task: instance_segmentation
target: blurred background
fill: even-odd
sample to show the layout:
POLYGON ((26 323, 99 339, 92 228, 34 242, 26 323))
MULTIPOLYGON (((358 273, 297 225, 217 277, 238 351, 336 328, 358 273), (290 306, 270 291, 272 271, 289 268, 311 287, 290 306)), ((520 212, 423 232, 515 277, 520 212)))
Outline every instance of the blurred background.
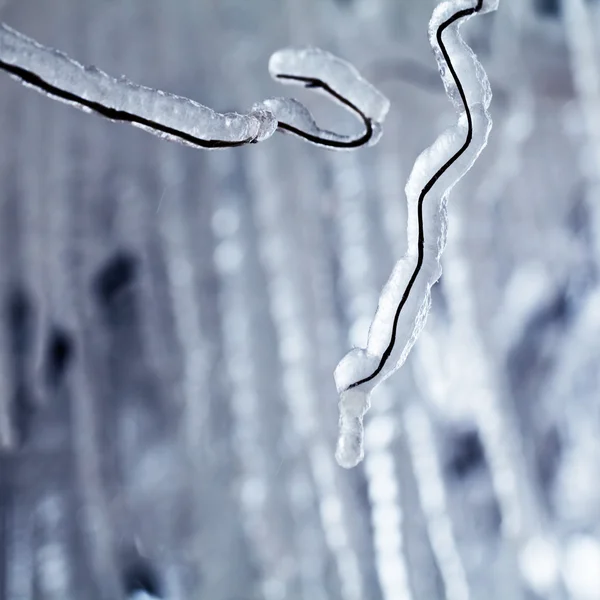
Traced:
POLYGON ((432 0, 3 0, 0 18, 6 24, 83 62, 138 83, 186 96, 221 111, 245 111, 266 96, 294 94, 311 105, 323 125, 351 133, 358 125, 338 108, 301 90, 281 88, 267 76, 268 56, 280 47, 318 45, 354 63, 393 103, 378 146, 347 153, 328 152, 281 134, 254 146, 206 153, 166 142, 127 125, 118 125, 40 96, 0 72, 0 598, 8 600, 534 600, 598 600, 600 593, 600 2, 589 0, 501 0, 498 13, 472 19, 462 30, 487 70, 494 94, 490 144, 450 196, 448 243, 427 326, 404 367, 375 392, 366 419, 366 458, 355 470, 342 470, 334 460, 338 410, 332 369, 352 345, 364 346, 381 287, 406 246, 405 182, 415 159, 456 116, 444 92, 426 35, 432 0))

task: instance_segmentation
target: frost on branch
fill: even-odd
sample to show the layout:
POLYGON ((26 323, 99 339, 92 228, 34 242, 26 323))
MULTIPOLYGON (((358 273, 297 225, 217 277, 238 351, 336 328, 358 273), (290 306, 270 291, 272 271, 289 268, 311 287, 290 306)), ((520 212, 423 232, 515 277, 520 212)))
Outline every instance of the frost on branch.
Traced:
POLYGON ((278 130, 294 134, 314 144, 332 148, 348 149, 377 142, 389 104, 387 99, 365 81, 350 64, 319 49, 283 50, 273 55, 270 64, 271 76, 284 83, 295 83, 320 90, 357 115, 363 121, 364 131, 358 136, 344 136, 319 128, 309 111, 298 101, 285 98, 270 99, 256 104, 248 114, 228 113, 222 114, 187 98, 137 85, 124 78, 116 79, 94 67, 83 66, 59 51, 47 48, 0 23, 0 68, 27 85, 48 96, 70 104, 87 112, 94 112, 114 121, 127 122, 166 139, 192 146, 210 149, 238 146, 265 140, 278 130))
POLYGON ((434 143, 417 158, 405 188, 408 205, 408 250, 397 263, 381 294, 377 310, 369 331, 367 348, 354 348, 340 362, 335 371, 335 380, 340 399, 340 428, 336 457, 340 466, 354 467, 363 457, 363 416, 368 408, 372 389, 402 365, 424 325, 430 306, 430 288, 441 276, 441 254, 445 246, 447 224, 446 203, 449 192, 470 168, 486 144, 491 125, 488 109, 492 98, 489 83, 481 64, 459 34, 459 25, 475 14, 480 14, 496 9, 498 0, 452 0, 436 6, 429 25, 429 37, 447 94, 458 111, 458 123, 440 135, 434 143))

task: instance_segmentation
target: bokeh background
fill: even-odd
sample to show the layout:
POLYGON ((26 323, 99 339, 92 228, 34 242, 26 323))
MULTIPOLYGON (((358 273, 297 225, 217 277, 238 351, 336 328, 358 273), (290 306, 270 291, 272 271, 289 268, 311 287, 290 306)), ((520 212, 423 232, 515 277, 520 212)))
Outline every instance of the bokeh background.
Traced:
MULTIPOLYGON (((209 152, 185 148, 52 101, 0 74, 0 593, 5 600, 534 600, 598 600, 600 590, 600 3, 586 0, 501 0, 498 13, 472 19, 463 31, 492 80, 494 126, 489 146, 450 196, 448 245, 427 326, 404 367, 376 391, 366 422, 366 459, 349 472, 336 465, 337 399, 331 371, 352 344, 364 346, 380 290, 406 243, 404 184, 417 155, 457 118, 440 82, 426 35, 433 0, 3 0, 0 19, 15 29, 113 75, 189 97, 218 110, 245 110, 264 97, 289 94, 267 76, 268 56, 279 47, 318 45, 351 61, 393 102, 380 144, 348 153, 328 152, 282 134, 252 147, 209 152)), ((350 132, 357 124, 329 104, 292 88, 315 110, 323 125, 350 132)))

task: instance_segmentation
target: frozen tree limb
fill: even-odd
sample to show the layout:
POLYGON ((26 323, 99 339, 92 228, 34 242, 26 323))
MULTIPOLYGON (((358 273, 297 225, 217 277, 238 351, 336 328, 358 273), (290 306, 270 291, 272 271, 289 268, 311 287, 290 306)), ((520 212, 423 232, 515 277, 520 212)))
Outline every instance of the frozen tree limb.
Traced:
POLYGON ((381 294, 377 311, 371 326, 366 348, 355 348, 344 357, 335 370, 335 380, 340 399, 340 430, 336 456, 340 465, 350 468, 362 459, 362 418, 369 406, 371 390, 403 364, 425 322, 430 305, 430 288, 441 276, 440 258, 445 244, 447 224, 446 205, 448 193, 470 168, 486 144, 491 124, 488 109, 491 99, 491 93, 486 74, 472 51, 460 37, 459 26, 474 14, 489 12, 497 7, 498 0, 479 0, 475 1, 454 0, 441 3, 434 11, 429 26, 429 36, 447 94, 459 113, 457 124, 440 135, 434 143, 418 157, 406 186, 408 205, 408 250, 404 257, 399 260, 381 294))
POLYGON ((317 49, 283 50, 273 54, 270 63, 271 76, 284 83, 299 83, 307 87, 321 90, 358 116, 364 124, 365 132, 358 136, 346 136, 320 129, 307 109, 298 101, 281 98, 271 99, 255 105, 248 114, 228 113, 222 114, 189 99, 134 84, 124 78, 115 79, 95 67, 84 66, 58 51, 44 46, 0 23, 0 68, 26 85, 53 98, 72 105, 86 112, 94 112, 110 120, 130 123, 160 137, 192 146, 209 149, 232 147, 263 141, 279 130, 294 134, 312 143, 331 148, 348 149, 376 142, 389 105, 388 100, 364 80, 352 66, 326 52, 317 49))

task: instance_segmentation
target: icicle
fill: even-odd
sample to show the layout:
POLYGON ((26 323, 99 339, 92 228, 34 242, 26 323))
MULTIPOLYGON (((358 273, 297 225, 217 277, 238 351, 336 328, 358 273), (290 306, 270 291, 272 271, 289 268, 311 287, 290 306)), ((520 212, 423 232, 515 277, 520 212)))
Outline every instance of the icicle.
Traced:
POLYGON ((71 596, 73 586, 73 578, 72 567, 67 555, 66 523, 67 519, 67 514, 64 498, 58 493, 53 490, 47 492, 44 498, 37 507, 33 516, 34 526, 34 538, 36 548, 34 554, 34 567, 36 582, 39 587, 39 593, 44 597, 56 600, 71 596))
MULTIPOLYGON (((44 196, 38 199, 40 211, 49 204, 48 198, 52 198, 52 207, 48 210, 44 237, 48 278, 48 302, 54 318, 74 332, 83 330, 85 301, 79 291, 87 288, 88 280, 83 286, 81 269, 64 268, 72 262, 75 230, 81 237, 86 216, 83 211, 72 211, 75 196, 73 190, 76 174, 85 170, 85 164, 80 156, 73 165, 73 155, 69 151, 77 141, 89 140, 90 131, 75 130, 64 111, 58 111, 49 128, 48 147, 54 150, 48 154, 48 181, 44 196)), ((100 414, 94 376, 95 372, 92 357, 86 349, 78 353, 78 368, 73 369, 66 383, 73 423, 73 451, 74 469, 81 506, 80 521, 86 534, 92 577, 102 581, 107 594, 118 597, 120 590, 120 572, 115 560, 112 515, 101 472, 100 414)), ((76 13, 57 10, 55 17, 68 32, 80 32, 81 24, 76 13)), ((94 21, 93 27, 81 34, 87 43, 93 44, 94 38, 100 38, 105 24, 104 20, 94 21)), ((92 252, 90 236, 86 236, 86 249, 92 252)))
POLYGON ((348 149, 377 142, 388 107, 388 101, 363 79, 352 66, 326 52, 314 49, 283 50, 272 56, 270 67, 272 76, 285 83, 301 83, 307 87, 321 90, 358 115, 364 121, 365 131, 359 136, 346 136, 320 129, 307 109, 296 100, 280 98, 267 100, 255 105, 248 114, 228 113, 222 114, 187 98, 137 85, 124 78, 115 79, 93 66, 84 66, 58 51, 44 46, 0 23, 0 68, 25 84, 49 96, 88 112, 94 112, 111 120, 130 123, 160 137, 192 146, 210 149, 229 147, 259 142, 271 137, 276 130, 292 133, 310 142, 327 147, 348 149))
POLYGON ((408 251, 396 265, 380 297, 378 308, 370 329, 366 348, 355 348, 344 357, 335 370, 336 385, 340 396, 340 433, 336 456, 340 466, 349 467, 356 465, 362 458, 362 418, 369 406, 369 397, 373 388, 403 364, 411 348, 424 325, 430 304, 430 288, 441 275, 440 257, 445 244, 446 232, 446 203, 449 192, 470 168, 486 144, 491 124, 488 109, 491 99, 490 87, 485 72, 473 53, 459 35, 458 28, 464 20, 475 14, 488 12, 497 8, 497 0, 478 0, 476 4, 457 0, 442 3, 435 9, 429 25, 430 40, 448 96, 460 112, 457 125, 441 134, 435 142, 418 157, 406 186, 408 205, 408 251))
POLYGON ((434 432, 428 416, 424 409, 416 403, 411 403, 403 413, 404 430, 407 436, 419 492, 422 509, 427 522, 428 534, 444 585, 445 596, 446 600, 468 600, 471 596, 465 568, 458 551, 451 521, 448 514, 446 492, 434 441, 434 432))
MULTIPOLYGON (((300 274, 305 272, 303 238, 296 226, 302 216, 296 212, 295 190, 316 189, 312 168, 302 168, 303 147, 294 146, 291 156, 284 157, 274 144, 245 154, 249 198, 238 197, 236 203, 239 216, 236 239, 243 252, 243 262, 235 274, 222 275, 223 314, 237 314, 241 323, 246 322, 247 336, 233 323, 227 324, 232 347, 226 347, 225 360, 239 371, 241 365, 253 365, 238 384, 239 399, 231 398, 240 434, 236 442, 245 479, 250 480, 263 467, 261 499, 252 506, 241 496, 250 546, 256 549, 257 566, 261 569, 260 591, 266 600, 299 595, 317 600, 328 598, 332 575, 341 585, 340 597, 352 600, 361 596, 362 581, 354 593, 354 581, 360 577, 350 538, 346 494, 338 489, 335 465, 323 429, 330 420, 324 418, 318 401, 317 368, 322 365, 308 349, 318 346, 313 330, 317 315, 311 308, 310 280, 300 274), (303 173, 301 188, 288 178, 272 176, 274 172, 281 173, 286 161, 294 165, 294 172, 303 173), (274 345, 265 331, 265 301, 278 343, 274 345), (235 305, 229 303, 226 295, 229 290, 235 293, 235 305), (254 435, 256 448, 250 449, 248 443, 254 435), (256 286, 256 281, 264 277, 266 286, 256 286), (254 393, 256 410, 251 410, 254 393)), ((258 88, 245 69, 226 63, 226 73, 250 95, 258 88)), ((227 7, 219 2, 221 24, 226 20, 227 7)), ((311 216, 315 213, 305 202, 299 202, 311 216)), ((318 202, 318 194, 308 193, 311 202, 318 202)), ((221 205, 221 192, 216 203, 221 205)))
POLYGON ((598 45, 594 30, 591 12, 583 0, 567 0, 564 4, 565 21, 568 45, 571 57, 575 88, 582 118, 586 129, 587 145, 582 161, 582 172, 590 182, 590 188, 594 184, 598 186, 600 161, 600 115, 598 108, 600 101, 600 78, 598 54, 598 45))
POLYGON ((260 334, 261 322, 260 317, 265 298, 265 291, 254 283, 262 276, 253 256, 255 250, 249 229, 251 221, 246 200, 227 185, 236 175, 235 164, 218 157, 211 169, 219 178, 212 225, 217 244, 213 257, 220 277, 220 302, 222 314, 231 316, 221 321, 225 367, 231 387, 231 405, 234 446, 240 467, 239 484, 239 499, 245 531, 260 567, 261 587, 265 600, 277 599, 282 591, 288 595, 293 588, 295 572, 288 567, 294 560, 286 534, 292 526, 287 514, 279 473, 283 460, 289 457, 272 452, 271 439, 278 426, 276 402, 279 398, 276 382, 262 380, 260 376, 265 361, 276 352, 260 334))

